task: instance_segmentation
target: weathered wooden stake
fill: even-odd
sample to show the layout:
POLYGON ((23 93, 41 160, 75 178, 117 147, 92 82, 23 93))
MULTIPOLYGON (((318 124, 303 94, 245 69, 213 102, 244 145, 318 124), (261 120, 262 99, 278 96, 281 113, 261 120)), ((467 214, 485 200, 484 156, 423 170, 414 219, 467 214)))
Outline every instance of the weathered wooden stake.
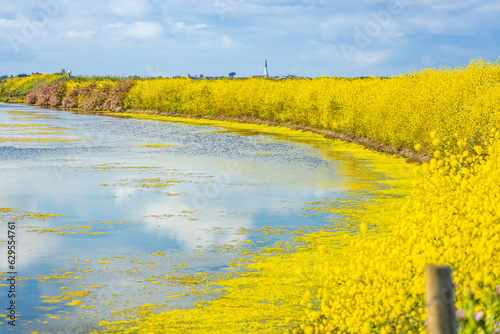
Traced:
POLYGON ((428 309, 428 334, 457 334, 457 329, 454 300, 454 291, 451 274, 452 270, 449 266, 429 265, 425 267, 426 273, 426 305, 428 309))

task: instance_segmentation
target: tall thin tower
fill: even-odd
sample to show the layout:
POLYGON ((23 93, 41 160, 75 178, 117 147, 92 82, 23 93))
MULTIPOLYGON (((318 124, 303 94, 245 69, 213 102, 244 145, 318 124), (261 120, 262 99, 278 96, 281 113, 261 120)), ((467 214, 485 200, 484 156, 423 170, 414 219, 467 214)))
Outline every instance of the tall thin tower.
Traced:
POLYGON ((267 60, 266 58, 265 62, 264 77, 266 77, 267 79, 268 75, 267 60))

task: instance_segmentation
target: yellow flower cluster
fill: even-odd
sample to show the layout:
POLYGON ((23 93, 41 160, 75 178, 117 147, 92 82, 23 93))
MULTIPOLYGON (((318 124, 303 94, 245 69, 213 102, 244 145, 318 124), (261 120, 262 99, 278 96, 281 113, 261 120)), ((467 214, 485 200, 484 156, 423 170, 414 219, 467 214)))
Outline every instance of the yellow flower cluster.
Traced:
POLYGON ((56 74, 40 74, 38 75, 33 75, 25 77, 19 77, 7 79, 0 82, 0 96, 11 97, 20 97, 24 98, 26 94, 35 89, 41 84, 45 83, 49 83, 56 80, 60 78, 60 75, 56 74))
POLYGON ((414 190, 390 227, 391 233, 375 235, 355 235, 344 240, 352 253, 339 258, 339 249, 333 251, 328 259, 317 264, 314 273, 307 278, 321 283, 313 288, 314 293, 307 291, 302 302, 307 309, 300 332, 309 333, 348 332, 354 333, 391 332, 420 333, 425 331, 426 310, 424 301, 425 287, 424 267, 428 264, 442 264, 451 266, 456 293, 455 298, 460 327, 463 332, 494 333, 500 322, 500 226, 500 132, 492 128, 483 146, 476 145, 474 155, 464 149, 464 142, 458 139, 455 151, 435 152, 433 160, 417 169, 421 176, 413 184, 414 190))

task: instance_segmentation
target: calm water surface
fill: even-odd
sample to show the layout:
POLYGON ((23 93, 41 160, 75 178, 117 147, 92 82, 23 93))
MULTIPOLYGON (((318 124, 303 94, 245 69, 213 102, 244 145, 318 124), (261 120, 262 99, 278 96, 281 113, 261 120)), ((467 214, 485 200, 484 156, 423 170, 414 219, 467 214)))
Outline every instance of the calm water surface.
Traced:
MULTIPOLYGON (((245 250, 292 240, 290 233, 300 228, 321 226, 338 218, 305 210, 307 203, 325 199, 336 200, 352 194, 352 179, 362 174, 368 178, 376 178, 364 170, 363 162, 342 154, 325 153, 310 145, 256 132, 185 124, 138 120, 43 109, 28 106, 0 104, 0 191, 1 249, 0 270, 9 271, 6 253, 7 221, 16 222, 16 297, 18 319, 14 328, 1 319, 0 332, 65 331, 75 325, 74 333, 90 330, 102 319, 112 319, 112 312, 147 304, 163 304, 163 309, 193 307, 192 302, 206 298, 188 279, 229 271, 245 250), (263 233, 270 230, 283 230, 275 234, 263 233)), ((0 301, 3 311, 8 305, 9 283, 4 284, 0 288, 0 301)))

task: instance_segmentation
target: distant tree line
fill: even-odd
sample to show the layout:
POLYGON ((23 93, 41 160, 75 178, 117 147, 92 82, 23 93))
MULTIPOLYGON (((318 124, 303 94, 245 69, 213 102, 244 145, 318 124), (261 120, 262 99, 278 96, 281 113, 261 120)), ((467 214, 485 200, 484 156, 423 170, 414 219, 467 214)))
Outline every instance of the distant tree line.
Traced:
MULTIPOLYGON (((9 75, 11 76, 7 75, 0 76, 0 80, 3 80, 11 78, 15 78, 15 77, 19 78, 28 77, 29 75, 22 73, 24 74, 18 74, 17 76, 9 75)), ((30 75, 38 75, 42 73, 35 72, 30 75)))

